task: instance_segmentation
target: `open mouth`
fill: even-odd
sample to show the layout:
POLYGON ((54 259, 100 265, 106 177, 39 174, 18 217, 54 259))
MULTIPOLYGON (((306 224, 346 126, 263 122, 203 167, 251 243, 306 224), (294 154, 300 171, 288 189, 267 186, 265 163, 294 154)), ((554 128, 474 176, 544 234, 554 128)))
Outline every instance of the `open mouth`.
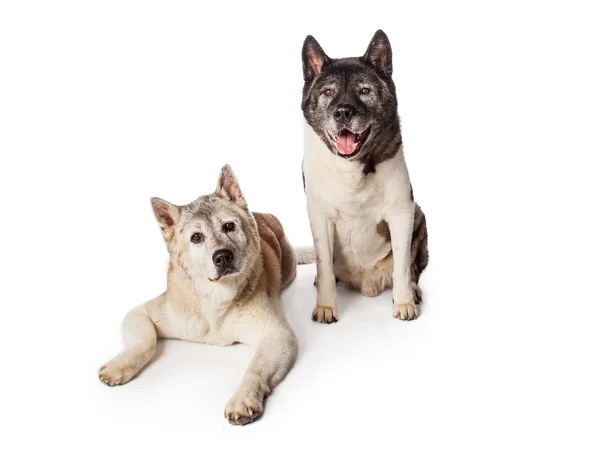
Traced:
POLYGON ((370 130, 370 125, 363 133, 354 133, 346 129, 344 129, 336 135, 329 133, 330 138, 336 147, 339 156, 346 158, 353 156, 357 153, 368 137, 370 130))

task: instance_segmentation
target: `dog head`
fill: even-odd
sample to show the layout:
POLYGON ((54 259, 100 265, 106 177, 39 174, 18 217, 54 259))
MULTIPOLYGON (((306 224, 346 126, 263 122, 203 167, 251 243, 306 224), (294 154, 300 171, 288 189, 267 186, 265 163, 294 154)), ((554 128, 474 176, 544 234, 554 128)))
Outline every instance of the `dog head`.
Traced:
POLYGON ((333 154, 349 160, 367 159, 371 153, 387 149, 389 144, 394 141, 398 142, 400 131, 395 88, 392 78, 392 52, 390 43, 385 33, 379 29, 373 37, 363 57, 336 59, 329 58, 315 39, 309 35, 305 40, 302 53, 304 80, 302 108, 306 121, 320 137, 333 154))
POLYGON ((152 198, 152 207, 158 221, 172 261, 185 271, 191 279, 206 279, 214 283, 242 274, 247 274, 252 267, 259 251, 258 231, 256 223, 248 208, 236 178, 230 167, 226 165, 222 169, 217 185, 216 191, 212 194, 201 196, 190 204, 183 206, 177 206, 158 198, 152 198))

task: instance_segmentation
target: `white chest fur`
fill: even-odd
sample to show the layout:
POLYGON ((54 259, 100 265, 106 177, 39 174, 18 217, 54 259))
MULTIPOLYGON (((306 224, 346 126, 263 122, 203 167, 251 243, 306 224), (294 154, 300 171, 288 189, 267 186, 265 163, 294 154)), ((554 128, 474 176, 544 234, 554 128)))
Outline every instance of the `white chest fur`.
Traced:
POLYGON ((236 341, 232 332, 228 318, 232 302, 236 295, 240 284, 239 276, 217 283, 212 283, 205 279, 198 282, 196 286, 198 293, 199 299, 183 301, 178 299, 173 305, 167 304, 167 316, 168 328, 166 334, 170 337, 174 337, 190 341, 221 345, 230 345, 236 341))
POLYGON ((349 161, 333 154, 309 125, 305 123, 304 152, 303 167, 305 179, 307 200, 309 211, 325 216, 335 224, 334 256, 343 257, 347 264, 356 268, 370 268, 378 261, 386 256, 391 250, 390 242, 377 231, 377 226, 386 215, 410 206, 410 182, 401 147, 396 156, 377 165, 375 172, 368 175, 363 174, 363 165, 359 162, 349 161))

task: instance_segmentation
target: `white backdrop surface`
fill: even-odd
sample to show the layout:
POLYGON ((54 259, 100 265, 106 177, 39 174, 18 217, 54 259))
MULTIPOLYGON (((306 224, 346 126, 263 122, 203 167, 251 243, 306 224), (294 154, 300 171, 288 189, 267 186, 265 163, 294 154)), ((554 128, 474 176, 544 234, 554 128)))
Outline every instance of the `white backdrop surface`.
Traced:
POLYGON ((0 180, 2 204, 2 381, 3 461, 264 461, 599 461, 599 406, 598 181, 600 106, 597 13, 592 2, 292 2, 261 2, 3 2, 0 8, 0 180), (407 160, 416 198, 427 214, 431 261, 421 280, 425 300, 419 320, 408 323, 393 319, 390 291, 372 299, 340 289, 340 321, 334 325, 317 325, 309 319, 315 301, 314 266, 301 267, 296 283, 282 295, 285 310, 300 339, 301 351, 295 368, 267 402, 264 418, 248 427, 231 427, 221 415, 253 353, 245 346, 222 348, 171 340, 160 344, 158 358, 128 385, 110 389, 97 380, 96 369, 122 347, 118 327, 127 310, 164 290, 167 254, 149 204, 151 195, 182 204, 213 190, 220 167, 227 162, 234 168, 252 210, 276 214, 295 246, 312 244, 302 187, 301 43, 312 33, 331 57, 361 55, 378 27, 390 37, 407 160))

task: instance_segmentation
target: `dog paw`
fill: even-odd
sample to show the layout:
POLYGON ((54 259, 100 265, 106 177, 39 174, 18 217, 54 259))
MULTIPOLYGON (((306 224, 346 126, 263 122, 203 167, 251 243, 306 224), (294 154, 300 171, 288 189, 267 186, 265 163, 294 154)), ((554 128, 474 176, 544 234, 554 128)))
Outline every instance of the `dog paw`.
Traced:
POLYGON ((312 316, 312 320, 321 323, 325 323, 330 324, 338 321, 336 308, 317 306, 313 311, 312 316))
POLYGON ((409 302, 407 303, 399 303, 401 304, 396 303, 394 304, 393 315, 396 318, 403 320, 412 320, 416 319, 418 315, 416 307, 414 303, 409 302))
POLYGON ((236 393, 230 400, 225 408, 224 415, 231 425, 244 425, 250 423, 259 417, 263 410, 263 399, 261 395, 257 393, 236 393))
POLYGON ((100 367, 98 374, 100 380, 109 386, 123 385, 131 380, 137 372, 133 364, 119 356, 118 356, 100 367))

